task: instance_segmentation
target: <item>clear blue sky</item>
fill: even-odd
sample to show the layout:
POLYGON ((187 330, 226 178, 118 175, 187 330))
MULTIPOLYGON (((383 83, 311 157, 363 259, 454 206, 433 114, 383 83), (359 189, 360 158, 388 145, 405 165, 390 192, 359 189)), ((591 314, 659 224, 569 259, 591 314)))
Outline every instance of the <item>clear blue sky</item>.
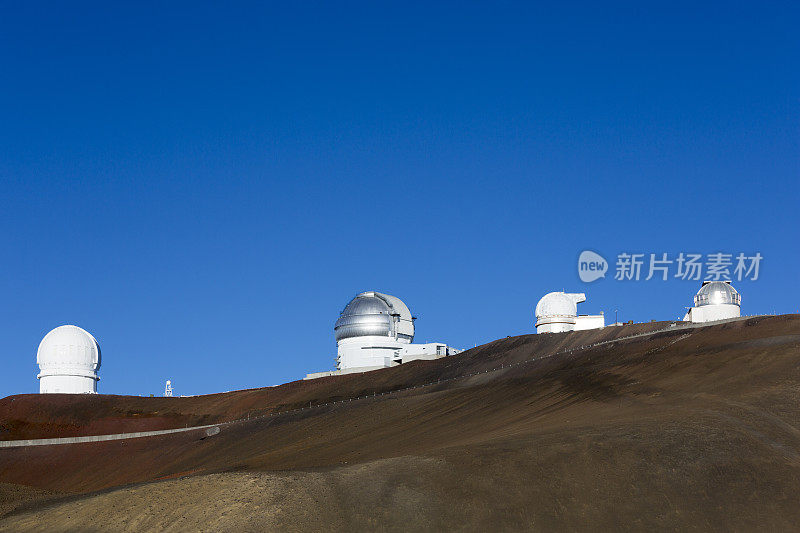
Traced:
POLYGON ((588 293, 582 312, 619 311, 623 320, 675 319, 690 302, 698 281, 614 281, 612 275, 589 285, 579 282, 576 269, 577 254, 588 247, 613 262, 619 252, 761 252, 760 280, 739 282, 744 314, 798 312, 800 252, 800 52, 798 3, 470 3, 296 2, 237 4, 189 2, 3 2, 0 11, 0 213, 2 361, 0 396, 37 391, 35 351, 44 333, 65 322, 80 325, 96 335, 103 349, 101 393, 160 394, 168 377, 180 395, 280 384, 334 366, 333 324, 341 309, 356 292, 373 289, 400 296, 417 316, 417 341, 442 340, 460 348, 533 331, 533 306, 545 292, 563 289, 588 293))

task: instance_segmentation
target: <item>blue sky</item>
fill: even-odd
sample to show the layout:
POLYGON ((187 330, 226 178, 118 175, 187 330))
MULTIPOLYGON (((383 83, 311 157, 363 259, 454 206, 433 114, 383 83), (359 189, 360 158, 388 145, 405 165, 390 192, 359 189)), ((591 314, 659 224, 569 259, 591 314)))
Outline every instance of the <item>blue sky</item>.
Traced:
POLYGON ((63 323, 79 324, 97 336, 104 353, 99 391, 122 394, 161 394, 165 379, 173 379, 176 394, 198 394, 283 383, 334 366, 333 322, 357 291, 378 290, 402 297, 417 317, 417 341, 439 340, 464 348, 502 337, 533 332, 533 306, 550 290, 586 291, 582 312, 618 311, 621 320, 675 319, 689 304, 699 282, 675 280, 579 282, 575 263, 581 250, 593 249, 614 263, 617 253, 762 253, 759 280, 738 282, 745 314, 799 312, 797 269, 800 259, 800 82, 797 3, 616 3, 265 3, 20 3, 8 2, 0 15, 0 212, 2 361, 0 396, 37 391, 35 351, 44 333, 63 323))

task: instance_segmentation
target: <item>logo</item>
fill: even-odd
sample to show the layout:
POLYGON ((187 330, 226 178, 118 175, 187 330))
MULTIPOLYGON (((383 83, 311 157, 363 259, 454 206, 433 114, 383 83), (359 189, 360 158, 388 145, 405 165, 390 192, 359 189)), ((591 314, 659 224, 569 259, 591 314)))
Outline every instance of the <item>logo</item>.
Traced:
POLYGON ((594 281, 600 278, 604 278, 608 268, 608 262, 597 253, 587 250, 581 252, 578 261, 578 273, 582 282, 589 283, 594 281))
MULTIPOLYGON (((764 257, 759 251, 752 254, 716 252, 707 254, 683 252, 677 253, 665 253, 622 252, 617 255, 614 279, 618 281, 661 279, 663 281, 674 279, 698 281, 715 281, 750 280, 755 281, 759 279, 761 264, 764 257)), ((606 276, 609 266, 606 260, 598 254, 589 250, 585 250, 580 253, 578 261, 578 273, 581 281, 589 283, 606 276)))

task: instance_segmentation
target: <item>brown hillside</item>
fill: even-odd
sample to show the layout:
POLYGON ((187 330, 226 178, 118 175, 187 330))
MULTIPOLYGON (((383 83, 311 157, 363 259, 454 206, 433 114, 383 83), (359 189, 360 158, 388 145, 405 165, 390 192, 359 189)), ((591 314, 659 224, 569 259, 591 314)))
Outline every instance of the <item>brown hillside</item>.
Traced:
POLYGON ((31 529, 132 530, 174 528, 180 530, 343 529, 575 529, 788 530, 800 522, 800 401, 800 315, 748 319, 695 329, 679 329, 560 354, 562 350, 665 327, 667 322, 591 331, 501 339, 451 358, 368 373, 292 383, 279 387, 191 398, 71 397, 16 396, 0 401, 0 422, 9 438, 88 434, 101 427, 124 431, 240 418, 372 394, 377 396, 222 426, 220 434, 208 437, 201 431, 112 442, 0 449, 0 500, 8 511, 0 526, 11 531, 31 529), (378 394, 432 382, 429 386, 383 395, 378 394))

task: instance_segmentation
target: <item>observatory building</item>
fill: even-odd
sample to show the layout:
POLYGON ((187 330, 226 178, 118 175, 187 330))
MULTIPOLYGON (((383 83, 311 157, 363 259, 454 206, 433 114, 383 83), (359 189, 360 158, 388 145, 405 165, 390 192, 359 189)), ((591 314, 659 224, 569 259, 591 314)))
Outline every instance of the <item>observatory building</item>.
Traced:
POLYGON ((605 326, 603 313, 596 315, 577 315, 577 304, 586 300, 585 293, 551 292, 542 297, 535 308, 536 323, 537 333, 553 333, 601 328, 605 326))
POLYGON ((341 313, 334 327, 334 332, 337 345, 336 370, 309 374, 305 378, 310 379, 332 375, 357 372, 361 372, 394 366, 414 360, 435 359, 461 352, 443 343, 413 344, 415 329, 415 319, 406 305, 397 297, 372 291, 361 293, 351 300, 341 313))
POLYGON ((732 286, 729 281, 705 281, 694 297, 694 306, 689 309, 683 320, 691 322, 704 322, 741 317, 741 296, 732 286))
POLYGON ((62 325, 49 332, 43 339, 39 345, 37 353, 37 363, 41 369, 37 377, 40 381, 40 393, 65 393, 76 394, 97 392, 98 371, 101 361, 101 354, 99 345, 96 340, 91 334, 79 327, 72 325, 62 325))

